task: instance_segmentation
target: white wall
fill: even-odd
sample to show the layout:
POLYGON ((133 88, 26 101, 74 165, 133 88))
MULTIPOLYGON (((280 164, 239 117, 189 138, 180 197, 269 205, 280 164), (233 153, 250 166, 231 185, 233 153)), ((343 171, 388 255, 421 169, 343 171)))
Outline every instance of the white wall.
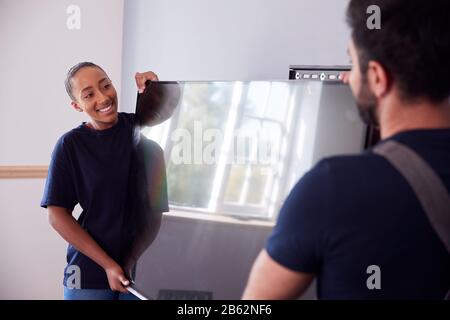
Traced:
MULTIPOLYGON (((85 117, 71 109, 63 84, 67 69, 79 61, 87 60, 98 63, 107 71, 120 93, 121 79, 123 0, 13 0, 0 0, 0 165, 48 165, 54 144, 59 136, 84 121, 85 117), (66 25, 67 15, 66 10, 71 3, 81 8, 81 30, 69 30, 66 25)), ((55 299, 62 298, 61 282, 65 263, 65 242, 49 227, 45 211, 39 205, 44 183, 43 179, 26 179, 22 180, 0 180, 0 252, 1 256, 0 271, 0 299, 55 299)))
POLYGON ((349 64, 345 49, 350 31, 345 23, 345 10, 348 0, 215 0, 163 0, 126 0, 125 5, 122 103, 123 107, 134 111, 136 92, 132 82, 126 82, 136 71, 153 70, 159 75, 161 80, 244 80, 287 79, 289 64, 349 64))
POLYGON ((0 42, 1 46, 0 61, 0 95, 1 99, 0 116, 0 164, 47 164, 57 137, 69 129, 79 124, 85 117, 72 109, 64 87, 64 81, 67 70, 77 62, 87 60, 100 64, 110 76, 120 93, 121 83, 122 36, 123 0, 110 1, 106 0, 38 0, 1 0, 0 5, 0 42), (77 4, 81 10, 81 30, 70 30, 66 27, 67 7, 71 4, 77 4))

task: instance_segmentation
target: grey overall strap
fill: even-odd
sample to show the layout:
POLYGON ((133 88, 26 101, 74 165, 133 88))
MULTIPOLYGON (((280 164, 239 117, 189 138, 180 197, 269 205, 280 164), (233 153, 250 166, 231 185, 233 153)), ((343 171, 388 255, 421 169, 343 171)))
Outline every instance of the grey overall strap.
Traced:
MULTIPOLYGON (((450 254, 450 195, 442 181, 436 173, 417 153, 407 146, 393 140, 389 140, 373 148, 373 152, 386 158, 403 176, 412 188, 436 233, 442 241, 450 254)), ((445 298, 450 300, 450 289, 445 298)))

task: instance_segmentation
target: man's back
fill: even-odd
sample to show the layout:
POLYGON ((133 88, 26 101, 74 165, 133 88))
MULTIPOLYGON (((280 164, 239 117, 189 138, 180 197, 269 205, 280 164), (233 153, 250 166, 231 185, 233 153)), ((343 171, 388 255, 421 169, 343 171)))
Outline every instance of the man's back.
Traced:
MULTIPOLYGON (((313 273, 318 276, 318 297, 324 299, 368 299, 372 298, 391 299, 442 299, 450 286, 450 256, 434 231, 412 190, 402 176, 383 158, 369 151, 361 155, 329 158, 321 162, 298 183, 286 201, 273 234, 267 243, 267 251, 274 260, 295 271, 313 273), (367 281, 374 271, 369 266, 379 267, 380 289, 369 289, 367 281)), ((419 153, 438 174, 450 193, 450 130, 446 129, 418 130, 400 133, 392 138, 409 146, 419 153)))

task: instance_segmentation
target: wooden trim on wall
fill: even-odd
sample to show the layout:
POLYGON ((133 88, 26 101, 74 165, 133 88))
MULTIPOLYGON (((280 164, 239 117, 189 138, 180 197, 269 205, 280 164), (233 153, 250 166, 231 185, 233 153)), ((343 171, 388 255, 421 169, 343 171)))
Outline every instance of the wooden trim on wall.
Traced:
POLYGON ((48 166, 33 166, 23 165, 21 166, 0 166, 0 179, 4 179, 29 178, 47 178, 48 166))

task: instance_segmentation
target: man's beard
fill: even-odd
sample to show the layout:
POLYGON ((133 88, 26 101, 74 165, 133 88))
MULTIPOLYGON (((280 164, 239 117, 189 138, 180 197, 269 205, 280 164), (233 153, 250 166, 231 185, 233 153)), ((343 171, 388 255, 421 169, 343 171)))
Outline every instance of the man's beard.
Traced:
POLYGON ((358 95, 354 98, 356 98, 356 102, 360 117, 364 123, 370 126, 379 127, 379 123, 378 118, 376 114, 376 98, 374 94, 370 90, 365 75, 362 76, 361 86, 358 95))

